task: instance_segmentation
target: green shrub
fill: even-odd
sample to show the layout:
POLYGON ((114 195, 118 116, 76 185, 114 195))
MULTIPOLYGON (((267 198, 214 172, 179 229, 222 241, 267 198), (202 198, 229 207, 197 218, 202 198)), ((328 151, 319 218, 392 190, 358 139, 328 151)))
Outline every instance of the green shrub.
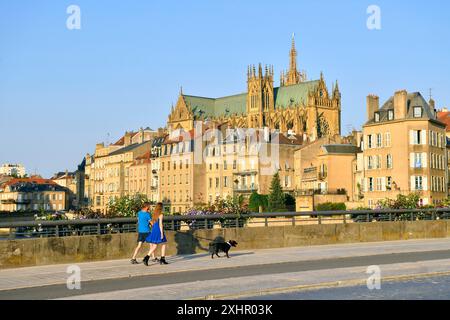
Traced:
POLYGON ((346 206, 345 203, 334 203, 328 202, 317 205, 316 211, 344 211, 346 210, 346 206))

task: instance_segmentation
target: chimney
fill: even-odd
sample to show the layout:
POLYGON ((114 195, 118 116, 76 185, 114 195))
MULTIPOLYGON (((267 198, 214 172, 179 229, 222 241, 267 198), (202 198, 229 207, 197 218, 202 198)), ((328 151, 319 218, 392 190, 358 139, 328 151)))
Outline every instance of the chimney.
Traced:
POLYGON ((368 121, 369 121, 375 118, 374 117, 375 112, 379 110, 379 97, 375 95, 368 95, 367 98, 367 117, 368 121))
POLYGON ((143 143, 145 139, 144 133, 144 129, 141 127, 139 132, 140 136, 140 140, 139 143, 143 143))
POLYGON ((402 91, 397 91, 394 96, 394 110, 395 118, 398 119, 403 119, 406 117, 407 113, 407 91, 405 90, 400 90, 402 91))
POLYGON ((127 131, 124 136, 124 145, 125 147, 131 145, 132 141, 132 133, 127 131))

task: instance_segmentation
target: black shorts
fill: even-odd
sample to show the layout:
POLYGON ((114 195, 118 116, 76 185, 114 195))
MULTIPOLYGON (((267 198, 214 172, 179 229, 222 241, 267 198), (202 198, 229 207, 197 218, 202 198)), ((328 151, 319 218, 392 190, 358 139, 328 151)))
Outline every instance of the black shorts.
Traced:
POLYGON ((138 237, 137 242, 145 242, 146 238, 148 237, 150 233, 138 233, 138 237))

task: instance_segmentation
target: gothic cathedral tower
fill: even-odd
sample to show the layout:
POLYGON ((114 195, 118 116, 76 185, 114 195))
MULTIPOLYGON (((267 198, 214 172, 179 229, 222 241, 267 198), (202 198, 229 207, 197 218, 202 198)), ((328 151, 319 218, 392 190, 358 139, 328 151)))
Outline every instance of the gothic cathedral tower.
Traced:
POLYGON ((248 89, 247 100, 247 108, 248 126, 251 128, 257 127, 261 128, 266 126, 266 115, 274 111, 274 79, 273 66, 265 66, 265 70, 264 75, 261 64, 259 64, 258 71, 257 73, 254 65, 248 67, 247 80, 248 89))
POLYGON ((282 72, 280 80, 280 86, 288 86, 298 84, 306 81, 306 76, 305 72, 299 72, 297 69, 297 53, 295 43, 295 37, 293 33, 292 37, 292 41, 290 53, 289 57, 290 57, 289 69, 286 73, 282 72))

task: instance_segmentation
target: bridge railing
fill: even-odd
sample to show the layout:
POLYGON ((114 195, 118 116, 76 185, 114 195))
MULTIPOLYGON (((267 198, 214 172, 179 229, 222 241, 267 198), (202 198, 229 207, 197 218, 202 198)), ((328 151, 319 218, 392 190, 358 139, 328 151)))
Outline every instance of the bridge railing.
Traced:
MULTIPOLYGON (((171 231, 205 229, 222 228, 263 227, 275 226, 341 223, 364 223, 390 221, 444 220, 450 219, 450 208, 437 208, 434 209, 373 210, 305 212, 253 213, 246 215, 225 215, 173 216, 169 215, 164 217, 164 228, 171 231)), ((116 218, 114 219, 38 221, 0 222, 0 239, 13 239, 43 237, 57 237, 70 236, 99 235, 136 232, 137 218, 116 218)))

